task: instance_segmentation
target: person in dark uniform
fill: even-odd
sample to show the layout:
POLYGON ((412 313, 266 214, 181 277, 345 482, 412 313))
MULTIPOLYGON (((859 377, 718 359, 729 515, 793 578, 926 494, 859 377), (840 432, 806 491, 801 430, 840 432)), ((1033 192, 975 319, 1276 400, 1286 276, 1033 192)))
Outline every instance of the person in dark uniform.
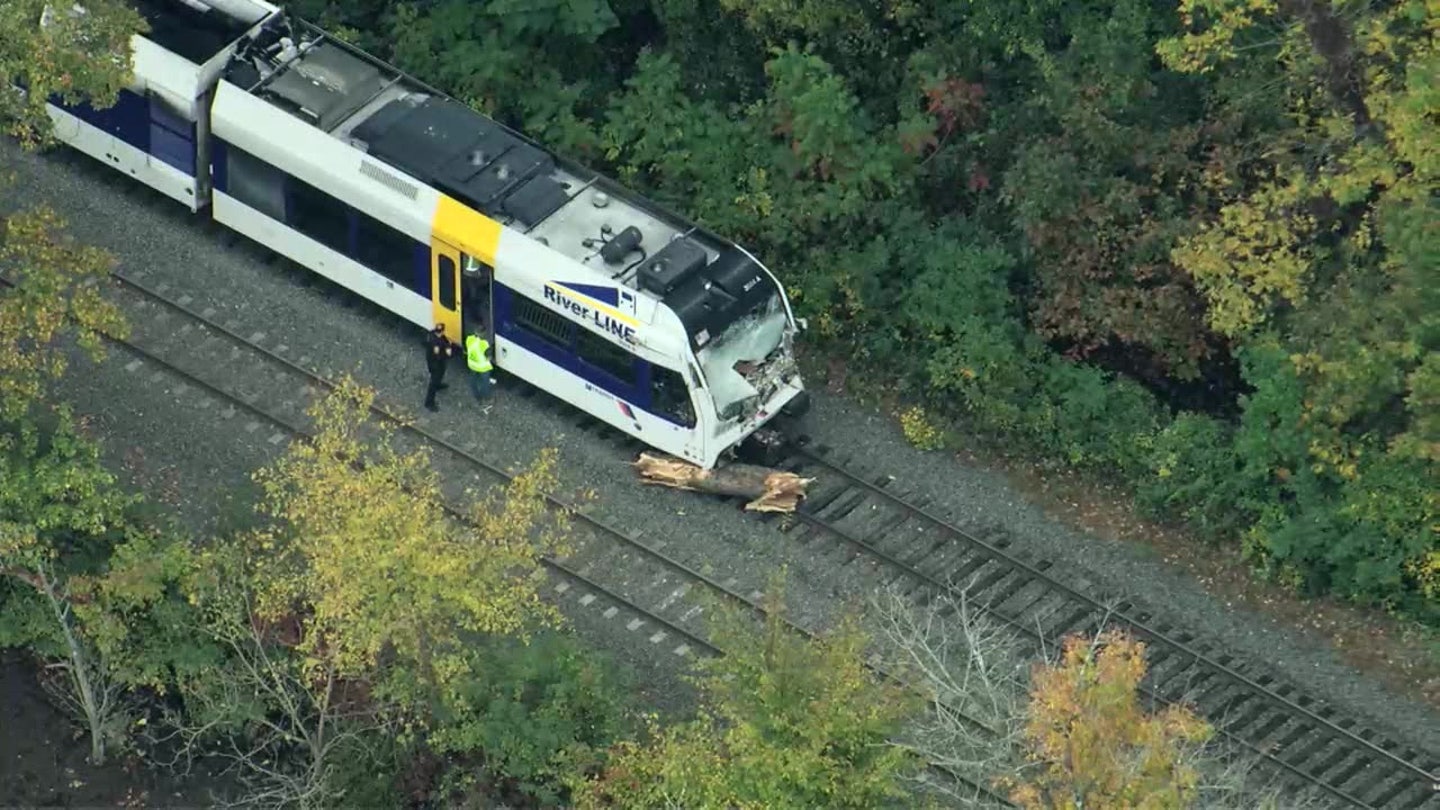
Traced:
POLYGON ((426 359, 429 376, 429 382, 424 405, 428 410, 439 411, 435 400, 437 392, 447 387, 443 379, 449 360, 453 355, 455 349, 445 336, 443 326, 437 324, 427 335, 424 341, 426 349, 426 359))

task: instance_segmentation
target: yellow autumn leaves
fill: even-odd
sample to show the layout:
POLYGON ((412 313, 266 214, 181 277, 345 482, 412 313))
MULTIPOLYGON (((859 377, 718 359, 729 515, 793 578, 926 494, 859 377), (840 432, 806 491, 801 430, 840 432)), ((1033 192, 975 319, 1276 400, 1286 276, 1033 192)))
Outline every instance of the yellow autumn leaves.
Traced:
POLYGON ((37 204, 0 220, 0 276, 15 287, 0 287, 0 417, 13 418, 22 415, 43 393, 46 383, 65 372, 67 348, 56 340, 63 334, 73 338, 97 360, 100 355, 102 334, 124 336, 128 330, 120 311, 102 296, 102 289, 115 260, 103 251, 76 243, 66 232, 66 223, 52 208, 37 204))
POLYGON ((98 109, 112 105, 119 91, 128 82, 131 72, 131 36, 148 29, 145 20, 124 0, 85 0, 83 13, 55 13, 55 7, 70 9, 70 5, 43 0, 8 0, 0 5, 0 84, 7 92, 0 92, 0 123, 7 133, 29 147, 53 142, 51 123, 43 105, 55 93, 71 103, 90 98, 98 109), (17 84, 29 89, 25 94, 10 91, 17 84))
POLYGON ((1030 709, 1024 731, 1031 769, 1027 778, 1006 780, 1011 787, 1010 799, 1025 810, 1077 810, 1081 808, 1131 808, 1135 810, 1174 810, 1193 806, 1201 774, 1195 756, 1214 731, 1185 707, 1171 706, 1151 715, 1142 708, 1137 690, 1146 671, 1145 645, 1119 633, 1106 631, 1097 638, 1073 637, 1066 640, 1060 660, 1053 666, 1037 668, 1032 680, 1030 709))
POLYGON ((255 475, 265 494, 260 510, 270 524, 244 537, 258 612, 269 621, 299 615, 305 630, 297 648, 312 664, 334 664, 341 675, 360 678, 376 670, 384 654, 410 663, 441 682, 458 673, 468 643, 481 635, 514 635, 559 621, 557 611, 538 597, 541 557, 561 550, 567 527, 564 515, 546 509, 545 495, 554 486, 555 452, 545 450, 534 465, 503 489, 481 497, 471 494, 469 514, 450 515, 426 449, 402 453, 393 446, 394 432, 367 418, 376 395, 348 378, 309 410, 315 429, 314 441, 293 443, 282 459, 255 475))
MULTIPOLYGON (((1433 190, 1440 168, 1440 142, 1433 118, 1440 94, 1427 79, 1440 65, 1435 35, 1440 29, 1440 1, 1410 0, 1374 13, 1353 31, 1356 46, 1367 56, 1356 68, 1363 72, 1363 106, 1378 127, 1372 129, 1341 103, 1331 109, 1311 101, 1325 92, 1302 82, 1319 83, 1326 69, 1296 70, 1297 85, 1292 92, 1293 108, 1286 112, 1298 125, 1293 142, 1271 143, 1264 152, 1281 167, 1250 194, 1232 200, 1220 210, 1219 217, 1176 245, 1171 258, 1190 273, 1209 302, 1209 325, 1224 336, 1235 337, 1265 322, 1271 310, 1281 303, 1301 304, 1313 274, 1334 255, 1313 248, 1323 238, 1344 237, 1361 256, 1373 242, 1375 211, 1423 199, 1433 190), (1327 200, 1346 207, 1373 197, 1371 211, 1348 232, 1320 230, 1311 212, 1325 208, 1327 200), (1428 21, 1420 27, 1413 24, 1417 17, 1428 21)), ((1161 42, 1156 48, 1167 66, 1180 72, 1203 73, 1235 57, 1237 39, 1263 40, 1279 32, 1275 45, 1291 64, 1337 57, 1311 53, 1302 20, 1284 16, 1272 0, 1183 0, 1179 10, 1189 33, 1161 42)))

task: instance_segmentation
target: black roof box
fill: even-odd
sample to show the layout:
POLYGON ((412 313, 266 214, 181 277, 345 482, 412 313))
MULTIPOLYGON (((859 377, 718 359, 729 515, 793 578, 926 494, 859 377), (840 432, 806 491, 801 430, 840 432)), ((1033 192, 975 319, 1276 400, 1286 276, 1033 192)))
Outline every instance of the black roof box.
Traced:
POLYGON ((736 299, 703 277, 693 276, 689 281, 665 298, 664 303, 677 315, 696 349, 702 348, 732 320, 736 299))
POLYGON ((684 284, 707 263, 708 257, 703 248, 693 240, 682 237, 671 241, 637 267, 637 283, 644 290, 662 296, 666 296, 684 284))

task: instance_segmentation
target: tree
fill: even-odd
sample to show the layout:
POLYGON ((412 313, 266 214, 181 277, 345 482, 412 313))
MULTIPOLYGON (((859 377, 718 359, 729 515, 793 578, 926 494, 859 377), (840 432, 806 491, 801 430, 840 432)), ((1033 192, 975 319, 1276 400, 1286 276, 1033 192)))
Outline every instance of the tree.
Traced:
POLYGON ((1146 810, 1190 807, 1196 796, 1201 773, 1192 760, 1213 731, 1186 708, 1174 705, 1153 716, 1146 714, 1139 704, 1136 690, 1145 672, 1144 645, 1112 630, 1091 638, 1072 636, 1066 640, 1059 663, 1038 667, 1032 678, 1031 701, 1024 733, 1033 769, 1012 781, 1011 800, 1024 808, 1130 807, 1146 810))
POLYGON ((333 660, 340 675, 356 676, 375 672, 384 654, 398 659, 440 691, 462 663, 467 634, 517 634, 536 624, 554 624, 559 614, 539 598, 540 558, 561 548, 568 525, 563 515, 550 513, 543 496, 554 486, 555 452, 548 451, 501 492, 473 498, 469 525, 460 525, 446 514, 438 480, 425 449, 401 455, 392 445, 393 430, 367 420, 375 394, 347 378, 308 411, 316 429, 312 441, 293 443, 283 458, 255 475, 266 495, 260 508, 271 524, 243 541, 254 551, 253 580, 259 616, 271 621, 294 615, 302 619, 304 632, 296 650, 315 661, 333 660))
POLYGON ((1211 326, 1243 344, 1247 382, 1255 389, 1235 438, 1246 476, 1267 482, 1273 498, 1246 535, 1247 549, 1267 569, 1309 590, 1329 589, 1434 619, 1439 541, 1433 529, 1440 503, 1427 358, 1440 347, 1435 224, 1440 218, 1432 190, 1440 180, 1440 164, 1432 76, 1440 60, 1434 3, 1414 0, 1339 16, 1322 4, 1193 0, 1179 8, 1188 31, 1156 46, 1173 69, 1230 80, 1234 88, 1212 102, 1224 106, 1262 62, 1285 67, 1276 79, 1290 123, 1271 136, 1272 148, 1247 160, 1220 166, 1207 178, 1221 204, 1196 233, 1178 242, 1172 254, 1208 298, 1211 326))
POLYGON ((132 69, 131 37, 148 31, 148 23, 127 3, 122 0, 88 0, 74 11, 57 12, 55 8, 71 9, 69 3, 54 3, 49 0, 11 0, 0 7, 0 121, 5 123, 8 132, 29 147, 53 141, 52 123, 43 105, 56 96, 68 104, 87 102, 99 110, 114 104, 120 90, 128 84, 132 69))
POLYGON ((169 713, 162 738, 179 742, 182 755, 213 754, 227 759, 248 790, 239 800, 249 804, 295 803, 318 807, 347 795, 335 776, 338 760, 365 756, 370 742, 381 730, 414 743, 458 717, 473 717, 487 698, 473 645, 486 637, 517 636, 558 621, 558 613, 539 599, 540 556, 561 549, 568 522, 550 512, 544 496, 554 485, 555 454, 548 451, 504 488, 466 500, 474 504, 465 524, 450 518, 425 450, 402 454, 392 445, 393 431, 367 419, 375 394, 347 378, 307 411, 315 429, 311 440, 295 442, 276 463, 255 473, 265 495, 258 508, 265 526, 210 546, 198 555, 187 593, 201 614, 200 628, 225 649, 225 663, 180 684, 187 711, 169 713))
POLYGON ((45 683, 55 697, 85 721, 91 742, 90 762, 104 763, 109 745, 125 737, 123 688, 143 687, 162 690, 175 670, 200 665, 195 656, 204 653, 171 632, 177 627, 162 606, 187 565, 188 549, 169 535, 138 527, 125 512, 136 501, 120 492, 113 477, 101 467, 96 446, 78 436, 64 408, 55 427, 47 432, 26 421, 6 435, 0 455, 0 614, 0 645, 28 647, 46 662, 45 683))
POLYGON ((267 621, 255 603, 253 549, 224 544, 201 553, 185 585, 195 629, 219 647, 222 656, 215 666, 180 679, 176 687, 184 708, 166 707, 146 735, 156 762, 188 772, 197 757, 224 764, 221 774, 232 776, 241 790, 222 803, 235 806, 319 808, 333 806, 348 795, 348 786, 336 777, 343 758, 376 766, 368 747, 372 735, 397 733, 402 712, 391 702, 374 699, 366 679, 341 675, 339 660, 332 656, 296 654, 305 629, 295 617, 267 621))
POLYGON ((1083 5, 1065 16, 1073 35, 1061 52, 1031 49, 1043 87, 1030 112, 1038 132, 1016 148, 1001 190, 1034 254, 1034 288, 1030 302, 1038 334, 1080 358, 1102 349, 1120 349, 1138 373, 1152 380, 1170 375, 1193 380, 1201 363, 1220 348, 1206 326, 1204 301, 1187 273, 1172 262, 1169 255, 1174 240, 1192 229, 1188 209, 1203 200, 1194 199, 1208 143, 1232 135, 1224 121, 1198 121, 1196 113, 1161 113, 1155 96, 1175 79, 1153 63, 1150 31, 1173 23, 1154 6, 1129 1, 1096 8, 1083 5))
POLYGON ((878 622, 883 661, 925 697, 926 708, 896 742, 956 778, 951 783, 927 781, 926 786, 967 805, 997 796, 990 789, 997 775, 1012 772, 1022 764, 1021 747, 1026 699, 1025 657, 1011 629, 989 620, 966 601, 962 587, 918 606, 896 585, 876 591, 871 601, 878 622))
POLYGON ((767 615, 761 628, 737 609, 721 609, 712 619, 713 637, 728 655, 702 663, 701 685, 707 706, 696 720, 654 732, 647 744, 621 744, 601 777, 577 787, 579 807, 669 807, 714 808, 810 807, 864 808, 880 806, 903 795, 901 784, 917 764, 906 751, 890 744, 912 707, 901 687, 878 680, 863 664, 867 638, 853 621, 847 621, 815 642, 797 636, 782 623, 783 595, 777 580, 766 598, 767 615))
POLYGON ((67 349, 58 340, 63 335, 72 335, 94 361, 103 357, 102 335, 124 337, 129 331, 118 308, 102 296, 102 289, 115 260, 101 250, 76 244, 65 231, 65 223, 49 206, 37 205, 5 218, 0 236, 0 274, 15 286, 0 290, 0 418, 16 419, 42 395, 47 381, 61 375, 67 367, 67 349))
POLYGON ((496 0, 480 5, 459 0, 429 4, 396 6, 391 19, 389 42, 396 60, 425 80, 446 86, 454 95, 483 112, 520 126, 552 147, 574 155, 593 155, 595 140, 593 125, 581 115, 592 98, 603 97, 606 84, 617 79, 609 56, 594 45, 619 22, 607 2, 596 0, 572 0, 543 3, 496 0))
POLYGON ((567 786, 573 774, 586 772, 602 761, 604 752, 629 730, 625 683, 605 656, 572 634, 543 631, 527 641, 508 637, 488 638, 471 649, 476 659, 470 668, 475 675, 455 688, 464 697, 445 707, 426 737, 425 746, 448 760, 444 781, 476 797, 487 796, 491 804, 518 793, 542 807, 567 805, 567 786))

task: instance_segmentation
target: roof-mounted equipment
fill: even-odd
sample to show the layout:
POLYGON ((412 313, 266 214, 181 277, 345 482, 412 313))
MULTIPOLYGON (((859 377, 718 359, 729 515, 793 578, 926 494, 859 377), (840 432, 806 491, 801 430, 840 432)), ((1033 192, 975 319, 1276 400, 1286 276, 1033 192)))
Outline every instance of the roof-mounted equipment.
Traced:
POLYGON ((705 266, 708 260, 707 254, 699 244, 685 236, 673 240, 639 265, 636 271, 638 282, 642 289, 663 297, 680 286, 705 266))

